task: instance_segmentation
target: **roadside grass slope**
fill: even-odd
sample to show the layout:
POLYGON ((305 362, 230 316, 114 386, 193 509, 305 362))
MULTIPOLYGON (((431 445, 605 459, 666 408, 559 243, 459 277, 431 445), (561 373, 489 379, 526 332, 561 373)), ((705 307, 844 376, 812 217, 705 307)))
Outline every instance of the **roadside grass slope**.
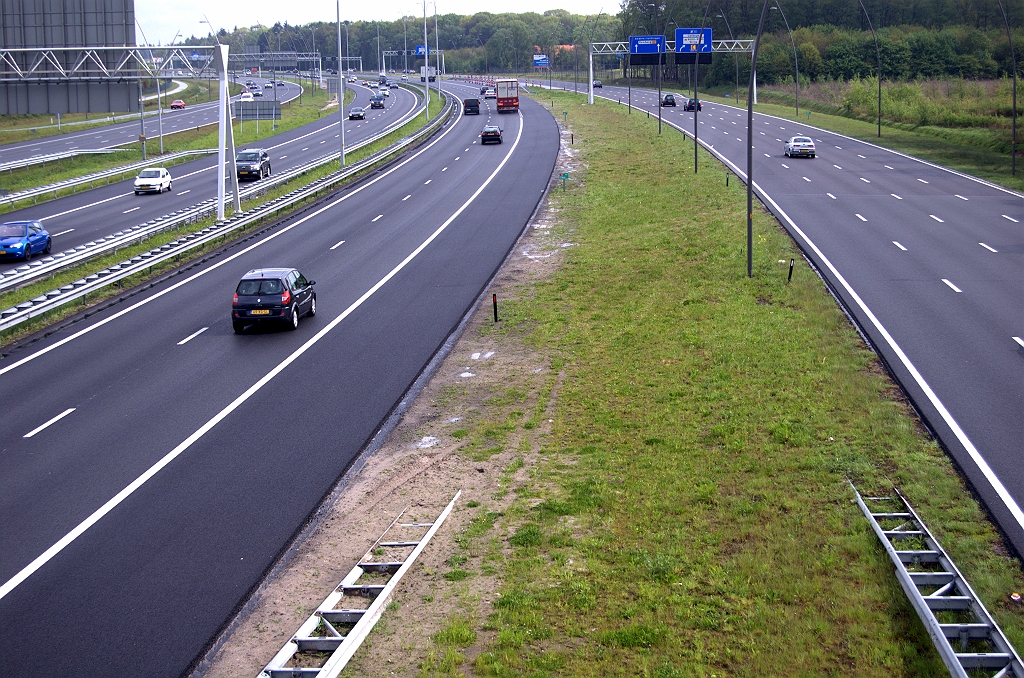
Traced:
POLYGON ((458 675, 461 650, 478 630, 483 647, 464 667, 479 675, 734 676, 935 676, 946 672, 898 584, 886 555, 853 501, 847 478, 869 494, 899 485, 958 563, 1017 647, 1024 647, 1024 611, 1007 597, 1024 586, 1022 572, 938 445, 926 435, 897 390, 778 223, 760 208, 755 213, 754 278, 745 277, 745 189, 736 181, 726 188, 721 165, 702 152, 700 175, 675 169, 692 145, 676 132, 657 136, 657 123, 607 101, 584 107, 576 96, 545 92, 540 100, 568 116, 586 170, 552 195, 569 247, 563 267, 548 281, 520 289, 502 304, 502 322, 482 331, 524 341, 550 355, 552 375, 541 392, 493 402, 459 432, 465 456, 487 459, 514 430, 530 431, 553 397, 554 422, 530 481, 509 487, 516 498, 498 520, 492 562, 499 562, 502 581, 488 616, 453 639, 435 638, 437 656, 422 667, 424 675, 458 675), (785 282, 790 257, 798 260, 792 283, 785 282))

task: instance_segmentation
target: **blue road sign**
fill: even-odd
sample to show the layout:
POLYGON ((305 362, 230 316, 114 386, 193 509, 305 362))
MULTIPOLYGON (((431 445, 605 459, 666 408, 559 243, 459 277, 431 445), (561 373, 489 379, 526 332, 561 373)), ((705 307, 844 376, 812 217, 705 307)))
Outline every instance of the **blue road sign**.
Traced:
POLYGON ((425 54, 429 54, 429 46, 425 49, 423 45, 417 45, 415 48, 415 56, 424 56, 425 54))
POLYGON ((654 54, 665 53, 666 49, 666 39, 664 35, 652 35, 648 36, 630 36, 630 54, 654 54))
POLYGON ((198 53, 192 53, 191 55, 191 59, 194 60, 199 60, 203 57, 198 53))
POLYGON ((676 53, 712 53, 712 29, 708 27, 703 29, 703 37, 700 28, 676 28, 676 53))
POLYGON ((545 68, 550 67, 550 61, 547 55, 540 54, 538 55, 533 55, 533 68, 545 68))

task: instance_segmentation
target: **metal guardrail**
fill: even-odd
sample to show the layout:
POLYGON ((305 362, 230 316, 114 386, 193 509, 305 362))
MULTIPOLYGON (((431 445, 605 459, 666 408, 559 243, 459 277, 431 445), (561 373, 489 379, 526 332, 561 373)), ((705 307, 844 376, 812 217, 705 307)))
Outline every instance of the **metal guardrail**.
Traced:
MULTIPOLYGON (((237 230, 264 220, 275 218, 279 213, 301 202, 330 190, 349 177, 370 167, 382 159, 398 152, 440 127, 456 109, 453 97, 448 97, 445 106, 428 125, 361 161, 256 207, 252 211, 237 214, 228 219, 141 254, 0 312, 0 332, 29 319, 43 314, 145 269, 222 238, 237 230)), ((109 236, 105 244, 92 243, 84 245, 80 257, 74 256, 79 250, 69 250, 63 267, 95 256, 101 251, 113 251, 132 242, 144 240, 154 234, 184 223, 194 223, 216 212, 216 201, 212 199, 163 219, 109 236)), ((335 152, 278 177, 278 183, 333 161, 337 161, 339 154, 335 152)), ((415 113, 353 148, 361 147, 374 142, 415 117, 415 113)), ((262 192, 271 186, 253 186, 253 193, 262 192)))
MULTIPOLYGON (((67 267, 81 263, 91 258, 109 253, 144 240, 157 233, 200 221, 216 213, 216 202, 211 198, 192 206, 112 234, 69 250, 34 260, 16 268, 0 273, 0 292, 16 288, 67 267)), ((318 157, 307 163, 273 176, 241 191, 240 199, 248 200, 265 193, 270 189, 294 178, 338 159, 339 153, 335 152, 318 157)), ((382 138, 418 115, 424 109, 421 105, 368 139, 352 145, 348 150, 357 150, 382 138)), ((233 192, 226 197, 233 198, 233 192)))
POLYGON ((58 191, 86 184, 91 184, 96 181, 105 180, 109 184, 111 178, 120 175, 122 181, 126 173, 142 168, 161 165, 179 158, 197 155, 206 155, 215 153, 217 149, 201 149, 199 150, 182 151, 161 156, 157 156, 147 161, 142 161, 46 185, 10 194, 3 196, 2 200, 10 205, 18 201, 53 193, 55 198, 58 191))
POLYGON ((132 149, 125 149, 118 148, 114 149, 85 149, 68 151, 60 153, 37 155, 22 159, 4 163, 0 163, 0 172, 7 171, 9 172, 15 169, 52 162, 81 155, 96 154, 108 154, 120 152, 125 152, 132 149))

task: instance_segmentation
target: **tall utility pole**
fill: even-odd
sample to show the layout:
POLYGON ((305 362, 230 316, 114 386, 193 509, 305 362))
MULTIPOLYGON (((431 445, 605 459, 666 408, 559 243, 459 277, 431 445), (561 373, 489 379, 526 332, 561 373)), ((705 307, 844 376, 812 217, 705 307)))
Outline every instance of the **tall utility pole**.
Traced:
POLYGON ((339 58, 338 79, 339 114, 340 148, 340 165, 343 169, 345 165, 345 116, 344 112, 345 76, 345 69, 341 67, 341 50, 342 46, 341 35, 340 4, 340 0, 336 0, 337 18, 337 41, 339 58))
MULTIPOLYGON (((435 8, 435 50, 436 72, 435 82, 439 100, 440 102, 440 92, 441 70, 439 44, 439 36, 437 10, 437 5, 435 0, 434 4, 435 8)), ((428 79, 428 87, 429 85, 429 77, 428 79)))
POLYGON ((374 23, 378 24, 377 25, 377 65, 378 67, 377 70, 379 74, 381 71, 381 59, 380 38, 379 21, 374 23))
POLYGON ((423 0, 423 16, 424 38, 424 67, 425 105, 425 110, 426 120, 429 121, 429 46, 427 28, 426 0, 423 0))
POLYGON ((403 66, 403 74, 408 74, 408 63, 407 56, 408 48, 407 25, 407 17, 403 15, 403 24, 404 42, 403 59, 404 57, 403 66))
POLYGON ((764 0, 755 39, 753 44, 751 70, 748 85, 747 116, 747 154, 746 163, 747 179, 746 183, 747 201, 747 272, 748 278, 752 277, 752 252, 753 178, 753 110, 756 81, 756 67, 759 45, 762 34, 770 0, 764 0))
POLYGON ((782 16, 789 32, 793 49, 796 81, 795 96, 796 96, 795 113, 798 118, 799 114, 799 76, 798 55, 794 36, 785 15, 778 2, 777 1, 770 9, 778 10, 782 16))

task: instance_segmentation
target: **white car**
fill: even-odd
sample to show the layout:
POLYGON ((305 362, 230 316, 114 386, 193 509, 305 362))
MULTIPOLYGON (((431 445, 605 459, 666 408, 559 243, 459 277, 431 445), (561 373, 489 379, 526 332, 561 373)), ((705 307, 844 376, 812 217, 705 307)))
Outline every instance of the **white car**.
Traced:
POLYGON ((409 79, 408 75, 402 75, 401 79, 404 81, 408 81, 409 79))
POLYGON ((150 192, 161 193, 165 190, 170 191, 172 187, 172 178, 167 169, 160 167, 142 169, 134 182, 134 191, 137 196, 144 192, 150 192))
POLYGON ((384 97, 389 97, 390 95, 390 89, 387 87, 381 87, 379 91, 384 97))
POLYGON ((811 138, 803 136, 793 136, 785 142, 785 155, 791 157, 796 157, 801 156, 814 158, 816 154, 815 144, 811 138))
POLYGON ((240 95, 239 101, 246 102, 250 102, 254 101, 253 93, 249 92, 245 92, 240 95))

